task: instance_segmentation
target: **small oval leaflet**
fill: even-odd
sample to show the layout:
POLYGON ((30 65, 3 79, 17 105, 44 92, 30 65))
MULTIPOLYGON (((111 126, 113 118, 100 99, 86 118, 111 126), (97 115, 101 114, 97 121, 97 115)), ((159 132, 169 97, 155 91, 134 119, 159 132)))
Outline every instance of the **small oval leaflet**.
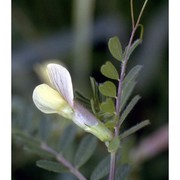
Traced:
POLYGON ((108 42, 108 46, 111 53, 114 58, 120 61, 122 61, 123 60, 122 55, 122 47, 118 37, 116 36, 111 38, 110 38, 108 42))
POLYGON ((115 108, 113 100, 111 98, 107 98, 109 99, 106 99, 106 101, 102 103, 101 103, 100 107, 102 111, 107 112, 111 114, 113 114, 115 112, 115 108))
POLYGON ((113 82, 109 81, 108 81, 104 82, 104 83, 99 85, 99 90, 102 94, 106 96, 113 97, 115 98, 116 96, 116 87, 113 82))
POLYGON ((103 65, 102 65, 101 69, 101 73, 105 76, 111 79, 119 80, 119 76, 118 72, 113 64, 109 61, 108 61, 103 65))

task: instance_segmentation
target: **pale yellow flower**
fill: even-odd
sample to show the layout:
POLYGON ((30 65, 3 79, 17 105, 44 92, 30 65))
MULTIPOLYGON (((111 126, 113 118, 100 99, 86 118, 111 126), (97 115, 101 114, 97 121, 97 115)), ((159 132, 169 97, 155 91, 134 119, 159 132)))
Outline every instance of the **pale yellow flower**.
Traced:
POLYGON ((71 77, 67 69, 60 65, 56 64, 48 64, 47 66, 47 70, 50 81, 52 85, 52 87, 49 86, 45 84, 42 84, 36 87, 33 92, 33 100, 38 109, 45 113, 57 113, 66 118, 73 120, 73 122, 86 131, 91 133, 96 136, 102 141, 107 142, 105 141, 110 141, 112 138, 112 132, 101 122, 91 113, 81 105, 78 103, 74 101, 74 97, 71 77))
POLYGON ((62 97, 58 92, 49 86, 45 84, 40 84, 42 85, 37 86, 34 91, 33 94, 33 98, 34 102, 38 109, 45 113, 57 113, 63 116, 63 117, 71 119, 72 118, 71 115, 73 112, 72 108, 71 108, 68 104, 62 97))

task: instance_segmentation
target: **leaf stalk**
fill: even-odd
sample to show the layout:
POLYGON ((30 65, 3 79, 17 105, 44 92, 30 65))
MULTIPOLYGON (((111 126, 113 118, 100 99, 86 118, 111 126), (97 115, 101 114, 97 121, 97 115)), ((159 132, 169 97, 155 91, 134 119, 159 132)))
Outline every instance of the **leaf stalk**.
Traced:
POLYGON ((62 163, 63 165, 69 169, 72 174, 76 176, 79 180, 88 180, 77 170, 79 169, 77 169, 68 161, 60 154, 58 153, 53 149, 46 144, 44 143, 41 144, 41 149, 53 155, 54 155, 58 162, 62 163))

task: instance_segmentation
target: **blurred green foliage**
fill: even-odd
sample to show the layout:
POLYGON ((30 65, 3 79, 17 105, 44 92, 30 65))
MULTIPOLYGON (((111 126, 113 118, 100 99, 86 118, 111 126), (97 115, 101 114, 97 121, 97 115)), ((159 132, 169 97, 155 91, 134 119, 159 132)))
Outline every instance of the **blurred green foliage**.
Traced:
MULTIPOLYGON (((72 15, 73 7, 75 1, 42 0, 34 1, 13 0, 12 5, 12 60, 13 64, 12 69, 12 92, 13 96, 12 101, 12 129, 22 129, 28 131, 34 136, 41 136, 41 138, 47 138, 49 133, 53 141, 57 142, 60 135, 70 122, 55 116, 44 115, 35 108, 31 98, 34 87, 41 82, 34 70, 34 66, 50 58, 58 58, 62 62, 68 66, 75 81, 81 81, 76 74, 73 66, 74 62, 73 45, 73 31, 74 23, 72 15), (39 124, 42 124, 44 131, 39 130, 39 124), (48 49, 43 45, 47 45, 48 49)), ((151 126, 140 131, 134 137, 133 146, 137 145, 141 140, 168 122, 168 4, 167 0, 159 0, 161 1, 150 0, 148 4, 141 20, 144 26, 144 36, 142 45, 138 47, 128 64, 128 71, 136 64, 143 65, 142 71, 134 92, 134 94, 140 94, 142 98, 127 119, 124 128, 128 128, 142 120, 147 118, 151 120, 151 126)), ((103 0, 99 0, 94 2, 93 18, 93 23, 91 45, 89 68, 87 74, 83 74, 87 83, 87 87, 84 93, 91 95, 89 76, 95 77, 96 81, 101 83, 105 81, 105 77, 101 74, 100 69, 101 65, 111 58, 108 48, 108 39, 113 36, 120 37, 123 49, 127 43, 131 29, 130 6, 128 0, 115 0, 104 2, 103 0)), ((36 167, 35 161, 40 159, 35 155, 23 150, 23 146, 12 137, 12 163, 13 169, 12 176, 14 180, 29 179, 42 179, 46 180, 51 179, 74 179, 74 177, 68 174, 54 174, 36 167)), ((161 180, 168 179, 168 148, 164 151, 140 165, 134 173, 133 179, 147 179, 161 180)), ((82 170, 88 177, 94 168, 100 160, 107 155, 102 144, 98 144, 97 148, 91 159, 85 165, 82 170)), ((74 152, 82 137, 82 132, 78 130, 78 134, 75 140, 70 146, 74 152)), ((138 12, 144 0, 134 0, 134 13, 138 12)), ((82 64, 78 62, 79 71, 83 68, 83 64, 87 63, 85 58, 82 64)), ((66 152, 69 159, 73 156, 72 152, 66 152)), ((117 62, 113 60, 113 63, 118 70, 117 62)))

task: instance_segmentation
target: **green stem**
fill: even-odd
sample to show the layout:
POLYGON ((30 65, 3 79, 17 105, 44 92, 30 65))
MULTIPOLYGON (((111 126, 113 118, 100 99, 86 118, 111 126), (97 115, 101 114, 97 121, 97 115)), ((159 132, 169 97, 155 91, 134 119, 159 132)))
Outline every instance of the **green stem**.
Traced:
POLYGON ((134 21, 134 17, 133 4, 133 0, 131 0, 130 3, 131 9, 131 13, 132 25, 132 29, 133 29, 135 24, 134 21))
POLYGON ((145 0, 145 1, 142 7, 137 20, 136 25, 137 27, 139 23, 141 18, 146 5, 148 1, 149 0, 145 0))
MULTIPOLYGON (((146 5, 148 0, 146 0, 144 3, 139 15, 136 23, 131 33, 130 39, 127 47, 126 53, 124 59, 123 63, 122 61, 121 70, 120 79, 118 87, 118 95, 116 103, 116 113, 118 116, 120 109, 121 105, 121 101, 122 87, 122 83, 124 79, 126 67, 128 60, 128 55, 131 45, 132 44, 135 33, 139 25, 140 19, 144 10, 145 6, 146 5)), ((119 122, 118 122, 115 128, 115 136, 118 136, 119 134, 119 129, 120 127, 119 122)))
MULTIPOLYGON (((143 12, 148 0, 145 0, 145 1, 141 9, 140 13, 136 22, 136 25, 134 22, 133 5, 133 1, 131 0, 131 9, 132 27, 133 27, 130 38, 128 44, 124 59, 124 60, 121 65, 121 72, 119 80, 118 89, 118 94, 116 102, 116 114, 118 118, 118 121, 115 127, 114 136, 115 137, 119 136, 120 123, 119 118, 119 114, 121 106, 121 102, 122 88, 122 84, 124 79, 126 67, 128 60, 128 56, 130 48, 132 44, 135 33, 139 25, 140 20, 143 12)), ((109 180, 114 180, 115 176, 116 162, 116 152, 111 152, 111 158, 110 169, 109 180)))
POLYGON ((77 170, 79 169, 77 169, 68 161, 60 154, 58 153, 53 149, 46 144, 44 143, 41 144, 41 149, 42 149, 47 152, 55 156, 57 160, 58 161, 64 165, 64 166, 68 168, 70 172, 74 175, 80 180, 86 180, 86 178, 77 170))
POLYGON ((116 167, 115 169, 116 159, 116 153, 115 152, 111 152, 111 158, 110 165, 110 169, 109 180, 114 180, 115 178, 115 171, 116 167))

